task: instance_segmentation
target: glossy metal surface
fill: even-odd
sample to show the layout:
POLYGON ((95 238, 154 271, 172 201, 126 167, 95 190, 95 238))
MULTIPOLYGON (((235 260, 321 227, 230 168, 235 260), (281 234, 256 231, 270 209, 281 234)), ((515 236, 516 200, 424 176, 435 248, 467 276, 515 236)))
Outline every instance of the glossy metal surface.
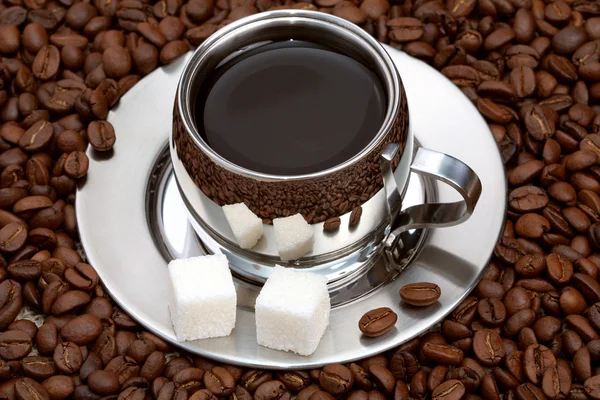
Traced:
MULTIPOLYGON (((383 47, 362 29, 335 16, 317 12, 293 10, 282 10, 258 14, 229 25, 212 36, 195 51, 183 69, 176 94, 175 117, 174 129, 169 143, 174 172, 180 191, 194 227, 199 233, 208 235, 226 251, 243 257, 247 262, 234 263, 234 270, 246 278, 264 281, 275 264, 316 269, 331 281, 358 271, 354 253, 361 248, 377 246, 386 235, 399 213, 408 180, 408 170, 413 153, 413 132, 409 129, 405 142, 385 144, 384 140, 390 141, 397 119, 407 119, 401 124, 404 128, 411 118, 407 113, 403 84, 392 60, 383 47), (256 173, 231 163, 220 156, 206 144, 197 130, 193 118, 193 99, 202 78, 228 56, 259 46, 271 40, 282 40, 291 38, 311 41, 333 47, 372 66, 385 86, 388 100, 387 113, 381 129, 366 148, 348 161, 329 170, 300 176, 276 176, 256 173), (192 170, 201 175, 222 174, 221 167, 230 172, 260 181, 284 181, 307 180, 310 187, 324 187, 336 191, 325 182, 312 180, 336 172, 343 172, 336 180, 346 180, 344 173, 356 177, 346 169, 372 153, 378 147, 384 149, 379 161, 386 188, 363 204, 363 218, 358 228, 350 228, 347 223, 351 209, 342 217, 341 228, 333 234, 322 230, 323 223, 315 224, 315 244, 312 251, 298 260, 287 262, 280 261, 273 225, 263 225, 264 236, 254 248, 246 250, 239 249, 221 208, 198 187, 199 183, 192 170), (400 152, 401 159, 395 173, 392 164, 400 152), (181 137, 191 136, 194 145, 190 147, 189 140, 181 137), (204 156, 210 157, 211 163, 204 162, 204 156), (197 166, 191 169, 190 162, 197 166)), ((409 208, 400 218, 405 230, 413 229, 412 224, 420 224, 419 228, 430 226, 446 226, 463 222, 470 216, 477 202, 481 189, 478 177, 469 167, 460 161, 437 152, 420 149, 413 169, 417 172, 449 183, 463 195, 464 201, 450 204, 431 204, 409 208)), ((238 186, 234 175, 224 181, 232 184, 230 190, 238 186)), ((268 200, 260 191, 252 192, 260 199, 268 200)), ((244 201, 253 210, 252 201, 247 196, 244 201)), ((307 201, 311 204, 317 199, 308 197, 307 201)))
POLYGON ((396 216, 393 212, 398 203, 402 201, 402 194, 403 190, 398 187, 392 172, 391 163, 398 151, 398 144, 389 144, 381 155, 381 164, 384 180, 384 185, 392 226, 399 225, 396 231, 416 229, 454 226, 465 221, 470 217, 474 210, 482 190, 481 183, 477 175, 468 165, 457 159, 443 153, 423 148, 418 148, 410 166, 412 172, 447 183, 459 193, 463 199, 457 202, 420 204, 403 209, 396 222, 396 216))
MULTIPOLYGON (((304 10, 278 10, 255 14, 227 25, 210 36, 193 54, 182 72, 176 96, 178 112, 186 131, 191 135, 198 148, 220 166, 237 174, 263 181, 289 181, 318 178, 342 170, 356 163, 374 149, 391 130, 396 119, 401 110, 402 90, 402 83, 392 60, 380 44, 371 36, 359 27, 339 17, 320 12, 304 10), (249 170, 232 163, 218 154, 206 144, 197 130, 193 118, 193 98, 199 85, 197 77, 205 75, 207 70, 212 70, 225 60, 229 59, 244 51, 273 41, 289 39, 311 41, 332 47, 341 53, 355 58, 370 66, 378 74, 385 89, 388 100, 386 115, 381 128, 367 147, 346 162, 326 170, 310 174, 291 176, 272 175, 249 170)), ((172 152, 172 157, 176 159, 176 153, 172 152)))
MULTIPOLYGON (((148 224, 153 240, 166 262, 178 258, 219 253, 227 255, 236 283, 240 305, 251 309, 255 298, 271 272, 273 265, 254 262, 237 249, 231 250, 215 239, 211 233, 201 227, 190 222, 184 202, 177 187, 169 159, 168 149, 164 148, 151 170, 151 178, 146 189, 146 204, 148 224)), ((332 307, 344 305, 369 294, 394 277, 409 264, 426 239, 426 232, 422 230, 403 231, 398 237, 398 241, 402 241, 402 247, 396 246, 398 257, 393 266, 380 256, 385 247, 384 236, 389 230, 372 235, 374 240, 346 256, 327 263, 313 266, 310 270, 327 278, 332 307)), ((417 174, 411 179, 404 196, 404 208, 430 201, 435 201, 435 191, 431 181, 422 179, 417 174)))
MULTIPOLYGON (((330 262, 348 256, 357 249, 381 239, 383 230, 389 225, 390 212, 385 212, 385 194, 374 195, 363 205, 364 221, 358 228, 349 229, 346 222, 356 203, 352 203, 345 213, 336 211, 328 216, 342 216, 342 227, 334 236, 322 231, 323 222, 315 224, 316 244, 311 252, 299 260, 288 262, 279 259, 273 225, 265 225, 263 239, 251 250, 241 251, 219 205, 242 201, 258 215, 266 219, 258 203, 273 201, 273 193, 277 194, 278 202, 286 198, 295 199, 291 206, 270 207, 280 210, 290 207, 290 213, 302 212, 305 217, 323 195, 324 187, 335 197, 338 193, 348 200, 350 186, 363 187, 365 170, 374 175, 379 172, 379 154, 388 142, 397 143, 402 154, 395 176, 399 188, 404 191, 408 178, 408 167, 413 150, 413 135, 410 130, 407 101, 399 74, 390 56, 375 39, 357 26, 337 17, 319 12, 298 10, 279 10, 258 14, 230 24, 207 39, 192 55, 183 70, 178 86, 174 111, 174 128, 169 142, 175 176, 184 200, 196 227, 211 235, 224 247, 233 252, 242 252, 245 257, 260 263, 290 265, 297 267, 309 267, 330 262), (332 168, 314 173, 294 176, 279 176, 259 173, 240 167, 223 158, 207 145, 196 128, 193 116, 193 99, 207 74, 225 60, 270 42, 290 39, 309 41, 332 48, 369 66, 377 73, 384 87, 388 101, 385 119, 373 139, 362 151, 343 163, 332 168), (224 187, 234 200, 226 199, 224 187), (305 203, 302 209, 292 208, 299 203, 305 203), (221 191, 221 196, 214 196, 216 191, 221 191)), ((369 177, 369 183, 375 186, 374 194, 382 183, 369 177)), ((390 214, 395 215, 400 211, 399 202, 390 214)), ((252 275, 253 269, 247 269, 243 274, 252 275)))
MULTIPOLYGON (((265 368, 309 368, 332 362, 344 362, 382 352, 422 333, 438 322, 463 300, 476 283, 488 260, 501 230, 504 217, 506 188, 502 162, 486 123, 472 105, 452 83, 424 63, 386 46, 404 79, 412 118, 411 124, 418 140, 424 147, 446 153, 461 160, 471 167, 482 181, 482 191, 476 209, 467 221, 457 226, 429 230, 425 242, 408 267, 397 278, 382 285, 371 293, 332 310, 330 324, 316 352, 308 358, 257 346, 252 308, 254 292, 246 283, 238 281, 240 297, 236 327, 230 337, 179 343, 185 349, 220 361, 265 368), (362 337, 357 327, 359 317, 370 309, 387 305, 399 315, 396 327, 386 335, 372 339, 362 337), (439 301, 430 307, 417 309, 400 304, 398 290, 403 284, 429 280, 441 286, 442 294, 439 301)), ((121 306, 147 328, 169 341, 175 341, 167 306, 167 264, 160 249, 155 245, 146 217, 146 191, 152 167, 168 139, 171 121, 171 108, 179 75, 185 60, 156 71, 143 80, 121 99, 121 104, 110 113, 109 118, 119 134, 112 157, 102 157, 90 151, 90 174, 77 196, 77 213, 81 238, 90 262, 98 271, 107 289, 121 306)), ((460 201, 462 197, 446 184, 436 184, 438 202, 460 201)), ((180 232, 180 225, 167 218, 163 227, 173 234, 190 235, 190 227, 180 232)), ((201 248, 199 242, 189 242, 174 251, 182 257, 201 248)), ((165 208, 176 210, 181 206, 171 195, 164 193, 165 208)))
MULTIPOLYGON (((263 225, 263 237, 252 250, 243 251, 238 248, 235 238, 220 206, 215 203, 197 188, 178 158, 172 158, 173 167, 177 177, 177 183, 184 196, 184 200, 194 224, 199 230, 208 232, 221 246, 233 252, 243 253, 246 258, 251 259, 261 264, 273 264, 288 265, 296 267, 312 267, 315 263, 324 264, 348 255, 357 249, 375 241, 376 237, 381 240, 383 232, 390 223, 385 190, 381 190, 367 202, 363 206, 363 214, 359 225, 351 229, 348 224, 350 212, 340 216, 341 220, 340 229, 333 235, 323 231, 323 223, 313 224, 315 239, 315 243, 311 252, 300 260, 289 262, 283 262, 278 255, 274 229, 272 225, 263 225)), ((409 177, 411 156, 414 151, 413 135, 411 131, 406 144, 405 151, 394 173, 394 179, 398 187, 405 188, 409 177)), ((400 210, 400 201, 392 211, 395 216, 400 210)))

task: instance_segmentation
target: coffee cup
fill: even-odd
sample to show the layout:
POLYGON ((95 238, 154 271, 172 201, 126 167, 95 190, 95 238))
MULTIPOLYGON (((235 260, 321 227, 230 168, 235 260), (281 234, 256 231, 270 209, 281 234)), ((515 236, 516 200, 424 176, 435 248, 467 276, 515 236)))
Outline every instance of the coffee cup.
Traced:
MULTIPOLYGON (((172 135, 169 144, 176 180, 193 225, 207 232, 223 246, 246 257, 268 263, 278 263, 278 257, 271 224, 273 219, 301 213, 309 223, 315 225, 315 247, 307 256, 294 262, 295 266, 313 265, 337 258, 403 230, 449 226, 465 222, 473 212, 481 192, 481 183, 473 170, 460 160, 436 151, 416 147, 410 124, 410 101, 407 97, 399 74, 391 58, 382 45, 359 27, 333 15, 305 10, 278 10, 257 14, 229 24, 211 36, 196 50, 187 63, 180 79, 174 106, 172 135), (228 69, 252 55, 261 54, 268 49, 289 47, 292 43, 318 47, 355 61, 375 76, 382 91, 382 119, 365 145, 346 158, 325 168, 301 173, 271 173, 250 168, 210 145, 196 109, 198 96, 205 96, 208 86, 215 87, 215 76, 226 76, 218 70, 228 69), (243 202, 265 222, 265 236, 253 250, 240 250, 220 206, 243 202), (452 203, 431 203, 415 205, 400 212, 411 171, 444 182, 458 191, 463 200, 452 203), (362 207, 363 215, 358 227, 347 227, 334 235, 323 232, 322 225, 327 219, 339 217, 345 222, 356 207, 362 207)), ((263 151, 257 159, 269 161, 271 153, 263 151)))

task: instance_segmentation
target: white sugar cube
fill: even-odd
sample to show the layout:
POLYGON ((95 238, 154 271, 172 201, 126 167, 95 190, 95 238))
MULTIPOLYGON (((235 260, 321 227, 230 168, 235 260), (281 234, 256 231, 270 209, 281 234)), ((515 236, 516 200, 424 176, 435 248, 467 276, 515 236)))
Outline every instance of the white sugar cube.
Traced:
POLYGON ((300 355, 307 356, 315 352, 324 333, 329 323, 330 309, 330 300, 325 277, 309 272, 296 270, 279 266, 275 266, 256 300, 255 313, 258 344, 276 350, 292 351, 300 355))
POLYGON ((296 260, 303 256, 312 250, 313 244, 313 230, 312 226, 308 224, 300 213, 284 218, 278 218, 273 220, 273 224, 276 237, 277 247, 280 257, 283 261, 296 260))
POLYGON ((263 234, 263 227, 262 220, 257 216, 243 203, 239 203, 235 204, 222 206, 222 208, 226 218, 234 234, 236 240, 239 246, 244 249, 249 249, 254 247, 263 234))
POLYGON ((178 340, 183 341, 225 336, 230 334, 235 325, 237 297, 226 255, 210 255, 170 261, 168 266, 170 282, 170 295, 169 308, 174 329, 178 340))

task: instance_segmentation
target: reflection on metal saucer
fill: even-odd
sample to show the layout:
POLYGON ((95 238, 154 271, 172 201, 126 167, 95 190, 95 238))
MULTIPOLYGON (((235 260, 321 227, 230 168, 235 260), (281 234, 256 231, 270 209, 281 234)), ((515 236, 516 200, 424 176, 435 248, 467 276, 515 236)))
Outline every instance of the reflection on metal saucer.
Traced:
MULTIPOLYGON (((126 94, 108 117, 118 134, 116 145, 110 157, 90 151, 90 173, 77 194, 77 215, 81 239, 90 263, 96 268, 105 286, 116 302, 142 325, 159 336, 189 351, 223 362, 262 368, 310 368, 333 362, 346 362, 383 352, 428 330, 459 304, 476 284, 489 259, 503 224, 506 188, 503 165, 487 125, 470 102, 452 83, 426 64, 385 45, 402 77, 408 97, 415 137, 422 146, 449 154, 465 162, 476 172, 482 182, 483 190, 475 211, 466 223, 448 228, 409 231, 402 236, 403 251, 390 255, 402 260, 399 266, 388 262, 382 254, 381 243, 359 249, 337 266, 335 260, 325 266, 333 306, 329 326, 316 352, 307 357, 257 346, 253 311, 254 301, 264 278, 264 265, 251 265, 244 256, 230 251, 205 231, 207 227, 192 226, 176 185, 167 151, 167 143, 171 127, 173 100, 179 76, 187 56, 148 75, 126 94), (228 337, 177 343, 167 307, 168 285, 167 262, 173 258, 182 258, 225 251, 229 258, 238 294, 238 310, 235 330, 228 337), (378 338, 364 338, 356 325, 361 316, 372 308, 389 307, 399 315, 395 329, 378 338), (430 307, 414 308, 400 303, 398 291, 404 284, 423 281, 436 282, 443 292, 438 302, 430 307), (337 270, 348 271, 340 276, 334 276, 337 270)), ((403 206, 435 201, 445 202, 454 201, 459 197, 453 190, 438 182, 425 180, 412 173, 403 206)))

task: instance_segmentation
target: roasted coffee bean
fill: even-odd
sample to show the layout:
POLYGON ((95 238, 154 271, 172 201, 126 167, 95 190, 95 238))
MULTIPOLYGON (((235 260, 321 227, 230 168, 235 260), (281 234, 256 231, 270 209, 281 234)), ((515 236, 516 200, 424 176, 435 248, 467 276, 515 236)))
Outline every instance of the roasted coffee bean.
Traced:
POLYGON ((0 357, 5 360, 16 360, 25 357, 32 350, 32 338, 25 332, 18 330, 11 330, 0 334, 0 357))
POLYGON ((46 322, 39 329, 35 338, 36 342, 36 346, 39 353, 44 355, 48 355, 52 354, 58 342, 58 335, 57 328, 54 324, 46 322))
POLYGON ((118 392, 120 386, 118 377, 113 373, 108 371, 102 370, 97 370, 88 375, 87 382, 91 390, 98 394, 105 395, 110 395, 118 392))
POLYGON ((42 387, 49 393, 50 399, 55 400, 63 400, 69 397, 73 393, 75 386, 72 378, 64 375, 56 375, 49 378, 42 382, 42 387))
POLYGON ((32 72, 38 79, 47 80, 54 78, 58 72, 60 65, 60 53, 57 47, 53 45, 46 45, 41 47, 36 56, 32 66, 32 72))
POLYGON ((480 301, 478 305, 478 313, 480 317, 485 324, 489 326, 498 326, 505 322, 506 316, 506 309, 503 303, 497 298, 487 298, 480 301))
POLYGON ((545 398, 544 394, 538 387, 528 382, 517 387, 516 391, 516 395, 518 399, 523 400, 541 400, 545 398))
POLYGON ((421 370, 415 374, 412 379, 410 383, 410 394, 412 398, 422 399, 426 398, 427 394, 427 373, 425 370, 421 370))
POLYGON ((79 376, 83 381, 87 380, 90 374, 95 371, 102 369, 103 366, 102 361, 96 353, 90 352, 87 356, 81 367, 79 371, 79 376))
POLYGON ((130 347, 134 342, 138 340, 137 336, 134 332, 124 331, 118 331, 114 336, 116 344, 116 350, 118 355, 126 355, 126 354, 130 347))
POLYGON ((570 392, 572 380, 570 371, 562 364, 557 364, 557 365, 546 370, 542 382, 542 389, 545 395, 552 399, 559 398, 566 398, 570 392))
POLYGON ((65 342, 60 344, 55 348, 54 355, 54 361, 57 367, 61 372, 68 373, 72 373, 77 372, 83 363, 83 358, 80 349, 74 343, 70 342, 65 342))
POLYGON ((594 399, 596 399, 600 398, 600 374, 595 376, 587 379, 584 383, 584 390, 586 394, 590 397, 594 399))
POLYGON ((554 283, 559 285, 563 285, 569 282, 574 272, 573 266, 571 262, 566 258, 560 255, 552 253, 553 254, 548 255, 546 262, 547 264, 547 271, 549 279, 554 283))
POLYGON ((403 286, 400 290, 400 298, 406 303, 415 306, 427 306, 432 304, 438 300, 441 294, 441 291, 438 285, 427 282, 415 283, 403 286))
POLYGON ((560 298, 558 292, 547 292, 542 295, 541 301, 545 311, 549 314, 560 316, 561 314, 560 298))
POLYGON ((26 227, 22 224, 17 222, 13 222, 6 225, 0 230, 0 251, 7 252, 7 253, 14 252, 20 250, 24 246, 27 239, 28 233, 26 227))
POLYGON ((594 303, 600 301, 600 283, 599 283, 586 274, 578 273, 573 274, 572 283, 574 287, 580 291, 583 295, 590 303, 594 303))
POLYGON ((269 400, 277 400, 281 398, 286 393, 286 389, 284 384, 280 381, 272 380, 259 385, 254 394, 254 399, 269 400))
MULTIPOLYGON (((364 390, 370 390, 373 386, 372 382, 369 380, 369 376, 367 372, 362 367, 352 362, 349 366, 353 376, 355 386, 364 390)), ((290 386, 286 384, 289 390, 290 386)), ((308 385, 311 382, 307 382, 308 385)))
POLYGON ((535 92, 537 87, 536 82, 534 70, 528 66, 520 66, 513 69, 510 74, 510 82, 514 89, 517 96, 522 98, 532 96, 535 92))
POLYGON ((505 353, 500 335, 494 331, 485 329, 476 332, 473 341, 473 350, 478 360, 482 363, 490 366, 499 364, 504 359, 505 353))
POLYGON ((126 48, 118 45, 108 47, 104 52, 102 59, 104 70, 107 76, 111 78, 118 79, 127 75, 131 69, 132 64, 131 57, 126 48))
POLYGON ((390 361, 389 366, 391 372, 397 379, 405 381, 409 381, 419 370, 419 366, 417 358, 412 354, 408 352, 397 350, 393 355, 390 361))
MULTIPOLYGON (((524 278, 534 278, 542 274, 546 268, 546 258, 542 255, 529 255, 529 254, 520 258, 515 265, 515 272, 520 276, 524 278)), ((512 299, 514 294, 517 293, 509 291, 506 296, 511 295, 508 299, 512 299)))
POLYGON ((427 386, 429 391, 431 392, 441 384, 444 382, 449 371, 449 367, 442 365, 438 365, 431 369, 428 379, 427 386))
POLYGON ((69 176, 73 178, 80 178, 86 174, 89 166, 89 162, 88 158, 84 152, 78 151, 74 151, 68 155, 65 161, 65 173, 69 176))
POLYGON ((51 377, 57 373, 57 369, 52 359, 46 357, 33 356, 29 357, 25 357, 21 362, 22 366, 23 374, 27 377, 40 381, 51 377))
POLYGON ((248 370, 242 375, 241 382, 242 386, 252 393, 254 393, 259 386, 263 383, 272 380, 274 376, 270 372, 262 370, 248 370))
POLYGON ((462 399, 466 392, 464 385, 461 382, 457 380, 452 379, 447 381, 436 387, 436 388, 432 393, 432 399, 440 400, 445 399, 462 399))
POLYGON ((500 399, 500 392, 498 386, 494 377, 494 375, 488 374, 483 377, 481 385, 481 392, 484 397, 488 399, 500 399))
POLYGON ((99 280, 99 278, 96 272, 89 264, 83 263, 77 263, 74 268, 70 268, 65 271, 64 275, 65 279, 73 288, 81 290, 88 291, 93 290, 96 286, 99 280))
POLYGON ((555 123, 548 108, 542 105, 535 105, 525 116, 525 125, 529 133, 537 140, 544 140, 554 135, 555 131, 555 123))
POLYGON ((50 396, 47 390, 41 385, 37 382, 32 379, 25 377, 17 379, 14 383, 14 387, 15 395, 20 399, 33 399, 50 400, 50 396))
POLYGON ((591 356, 587 347, 581 347, 575 354, 572 361, 574 376, 581 381, 585 381, 587 379, 592 376, 591 360, 591 356))
POLYGON ((338 230, 341 223, 341 221, 339 217, 335 217, 329 219, 325 221, 323 226, 323 230, 329 232, 337 231, 338 230))
POLYGON ((578 315, 570 315, 565 318, 568 325, 580 335, 584 340, 588 341, 595 340, 600 338, 600 336, 591 325, 588 319, 582 316, 578 315))
POLYGON ((144 363, 140 371, 140 376, 145 379, 150 380, 157 378, 162 374, 165 368, 166 360, 164 353, 160 351, 155 351, 150 354, 144 363))
POLYGON ((500 282, 493 281, 484 279, 479 282, 479 283, 476 289, 476 293, 479 297, 483 297, 502 298, 505 292, 504 288, 500 282))
POLYGON ((513 337, 517 335, 523 328, 530 326, 534 323, 536 316, 534 311, 528 308, 520 310, 515 313, 506 321, 505 328, 505 332, 509 337, 513 337))
POLYGON ((534 239, 537 238, 541 238, 543 234, 549 231, 551 227, 550 222, 546 218, 541 215, 533 213, 528 213, 521 216, 516 222, 515 226, 515 230, 518 235, 522 237, 534 239))
POLYGON ((86 305, 91 301, 91 297, 87 293, 77 290, 73 290, 60 295, 52 305, 52 313, 58 316, 75 310, 80 308, 86 305))
MULTIPOLYGON (((114 358, 105 366, 105 370, 115 373, 118 376, 119 382, 121 385, 129 379, 138 375, 140 370, 139 365, 132 359, 128 357, 121 356, 114 358)), ((183 380, 179 379, 176 381, 174 376, 174 382, 178 382, 183 380)), ((185 382, 191 381, 193 379, 189 379, 185 382)), ((187 377, 191 377, 191 375, 186 375, 187 377)), ((199 387, 199 384, 196 386, 199 387)))
POLYGON ((374 381, 378 388, 386 394, 391 395, 394 391, 396 383, 396 379, 390 370, 385 367, 381 365, 372 365, 369 369, 369 371, 372 376, 374 381))
POLYGON ((527 327, 522 329, 519 333, 518 338, 518 343, 519 349, 525 349, 530 345, 534 344, 538 344, 538 341, 532 328, 527 327))
POLYGON ((48 44, 48 35, 46 31, 43 26, 37 23, 30 23, 24 27, 22 35, 22 44, 25 50, 32 54, 36 54, 44 45, 48 44))
MULTIPOLYGON (((185 368, 179 372, 173 377, 173 381, 177 387, 185 390, 188 394, 188 395, 196 391, 202 387, 202 379, 204 375, 204 370, 197 368, 185 368)), ((122 384, 127 380, 136 375, 139 369, 133 359, 126 357, 128 358, 120 358, 118 362, 115 363, 115 368, 117 371, 122 368, 125 374, 119 374, 119 379, 122 384)))
POLYGON ((423 353, 426 358, 431 361, 437 363, 447 365, 454 365, 458 364, 463 360, 464 356, 463 351, 458 348, 454 346, 443 344, 426 343, 423 347, 423 353))
MULTIPOLYGON (((202 389, 197 391, 190 397, 189 398, 195 400, 214 400, 218 398, 211 392, 207 389, 202 389)), ((182 396, 185 396, 183 397, 179 397, 177 393, 186 393, 184 389, 178 389, 176 390, 174 398, 187 398, 187 394, 182 396)))
POLYGON ((102 331, 102 323, 99 317, 92 314, 83 314, 72 319, 61 329, 60 334, 63 340, 75 343, 77 345, 85 345, 95 340, 99 336, 102 331))
POLYGON ((321 390, 319 385, 315 384, 313 384, 309 386, 300 391, 296 397, 297 399, 301 400, 305 400, 309 399, 312 394, 316 393, 316 392, 321 390))
POLYGON ((524 372, 528 379, 535 384, 540 384, 546 370, 556 365, 556 360, 550 349, 549 349, 543 345, 535 344, 527 347, 526 351, 525 351, 523 360, 524 372))
POLYGON ((186 53, 189 49, 187 45, 184 41, 179 40, 175 40, 170 42, 161 49, 159 58, 162 63, 167 64, 173 61, 181 56, 186 53))
POLYGON ((322 368, 319 378, 319 383, 324 390, 334 395, 339 395, 348 392, 352 387, 354 381, 352 372, 346 367, 340 364, 329 364, 322 368))
MULTIPOLYGON (((539 211, 546 207, 549 201, 547 193, 541 188, 531 185, 525 185, 517 188, 510 192, 509 197, 509 206, 514 210, 518 212, 532 212, 539 211)), ((545 142, 547 143, 552 139, 550 139, 545 142)))
POLYGON ((548 190, 550 196, 559 201, 569 206, 573 206, 577 204, 577 195, 574 188, 566 182, 556 182, 551 184, 548 190))
POLYGON ((381 336, 393 328, 397 320, 397 314, 387 307, 375 309, 364 314, 359 321, 359 328, 364 335, 371 337, 381 336))
POLYGON ((495 379, 497 383, 497 387, 500 387, 501 389, 510 390, 515 389, 519 386, 519 381, 512 374, 501 368, 495 367, 493 370, 493 374, 495 379))
POLYGON ((186 368, 194 367, 192 363, 187 357, 176 357, 171 360, 166 364, 165 368, 165 372, 164 374, 167 378, 172 379, 177 373, 186 368))
POLYGON ((215 367, 208 371, 204 375, 204 383, 207 389, 213 393, 218 396, 227 396, 234 392, 235 385, 235 381, 233 377, 228 370, 222 367, 215 367))

